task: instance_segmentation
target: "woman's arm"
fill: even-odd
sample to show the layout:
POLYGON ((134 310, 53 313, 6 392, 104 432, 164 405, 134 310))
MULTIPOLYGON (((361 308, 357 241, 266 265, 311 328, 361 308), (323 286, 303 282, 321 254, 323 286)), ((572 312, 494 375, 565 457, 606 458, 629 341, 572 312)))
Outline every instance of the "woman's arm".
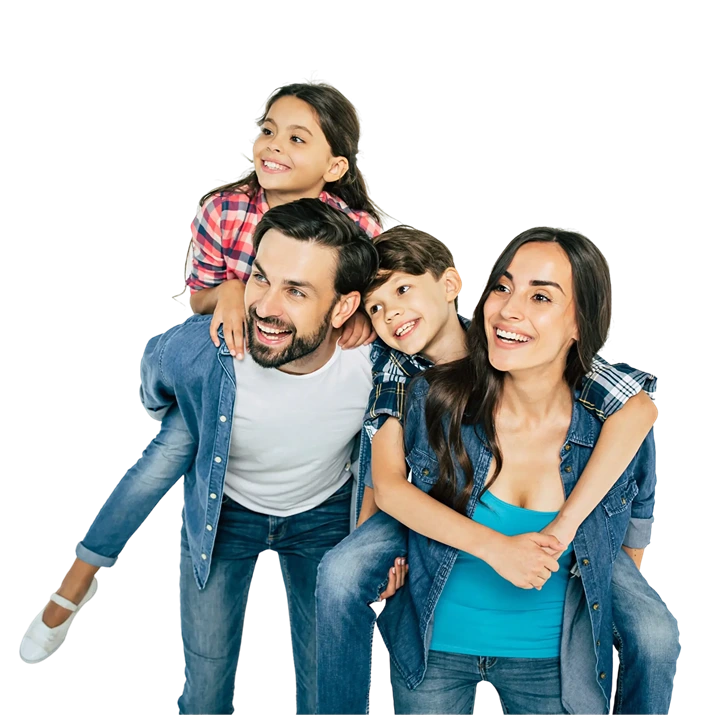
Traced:
POLYGON ((653 425, 657 416, 657 408, 651 399, 643 390, 627 401, 621 409, 605 421, 598 440, 589 461, 572 492, 562 507, 558 515, 542 532, 554 535, 564 544, 571 543, 578 528, 612 487, 634 458, 653 425))
POLYGON ((514 537, 508 537, 478 523, 443 504, 407 481, 402 427, 398 419, 390 418, 377 432, 372 441, 372 473, 375 501, 379 508, 422 535, 466 552, 489 563, 498 573, 515 585, 522 588, 541 588, 552 572, 558 571, 558 563, 544 551, 544 547, 560 550, 566 547, 555 538, 544 534, 529 533, 514 537))

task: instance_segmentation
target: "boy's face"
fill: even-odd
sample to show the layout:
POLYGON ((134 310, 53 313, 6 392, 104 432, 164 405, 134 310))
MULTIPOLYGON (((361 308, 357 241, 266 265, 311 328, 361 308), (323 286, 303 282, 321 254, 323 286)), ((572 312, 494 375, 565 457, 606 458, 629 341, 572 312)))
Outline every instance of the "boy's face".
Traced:
POLYGON ((436 343, 447 327, 459 287, 455 288, 453 277, 459 278, 455 269, 448 269, 438 280, 430 272, 417 276, 395 271, 386 283, 374 290, 364 298, 365 308, 379 337, 390 347, 411 355, 421 353, 435 361, 440 356, 432 356, 430 348, 436 343))

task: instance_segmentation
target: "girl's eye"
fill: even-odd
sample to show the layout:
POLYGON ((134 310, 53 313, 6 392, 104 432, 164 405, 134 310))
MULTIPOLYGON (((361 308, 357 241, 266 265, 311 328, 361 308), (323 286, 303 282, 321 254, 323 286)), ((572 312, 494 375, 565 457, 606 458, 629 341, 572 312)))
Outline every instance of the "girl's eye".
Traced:
POLYGON ((292 141, 295 143, 305 143, 305 141, 300 137, 294 135, 294 136, 291 137, 291 141, 292 141))
POLYGON ((544 303, 551 302, 549 297, 543 294, 538 294, 538 293, 533 296, 533 297, 536 302, 540 302, 544 303))
POLYGON ((402 285, 404 286, 399 286, 397 290, 398 295, 401 295, 405 293, 409 290, 411 286, 407 285, 402 285))
POLYGON ((377 304, 372 306, 368 309, 369 315, 374 315, 383 307, 377 304))
POLYGON ((266 127, 262 127, 261 126, 260 131, 263 135, 268 136, 272 134, 272 131, 266 127))

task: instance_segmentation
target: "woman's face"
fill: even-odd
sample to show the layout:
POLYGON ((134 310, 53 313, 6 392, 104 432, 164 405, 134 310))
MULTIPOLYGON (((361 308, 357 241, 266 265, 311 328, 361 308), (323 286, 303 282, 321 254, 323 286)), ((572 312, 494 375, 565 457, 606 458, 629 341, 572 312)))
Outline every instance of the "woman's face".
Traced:
POLYGON ((519 248, 509 266, 484 304, 484 320, 490 362, 495 369, 510 373, 553 365, 563 372, 569 348, 578 337, 570 260, 558 243, 530 242, 519 248))

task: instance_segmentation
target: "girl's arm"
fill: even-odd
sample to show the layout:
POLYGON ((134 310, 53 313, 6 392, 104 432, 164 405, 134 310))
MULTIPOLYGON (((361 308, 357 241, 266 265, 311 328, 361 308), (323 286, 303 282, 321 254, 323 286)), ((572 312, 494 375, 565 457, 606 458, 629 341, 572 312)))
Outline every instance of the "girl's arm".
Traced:
POLYGON ((606 419, 593 452, 579 480, 555 519, 541 532, 554 535, 564 544, 569 544, 573 539, 578 528, 613 486, 634 458, 653 425, 657 416, 657 408, 646 392, 642 391, 630 398, 620 410, 606 419))
POLYGON ((414 531, 422 535, 471 554, 487 562, 501 575, 515 585, 522 588, 541 588, 552 572, 558 570, 558 563, 542 547, 560 550, 566 547, 555 538, 544 534, 529 533, 511 538, 479 524, 436 500, 407 481, 402 426, 396 418, 389 418, 376 434, 372 442, 372 474, 375 500, 378 507, 414 531))
POLYGON ((233 356, 242 359, 244 351, 245 313, 244 299, 245 285, 240 279, 226 281, 215 287, 205 288, 192 293, 190 303, 193 312, 199 314, 214 314, 210 326, 210 334, 215 347, 219 346, 218 328, 223 324, 223 332, 227 347, 233 356))

